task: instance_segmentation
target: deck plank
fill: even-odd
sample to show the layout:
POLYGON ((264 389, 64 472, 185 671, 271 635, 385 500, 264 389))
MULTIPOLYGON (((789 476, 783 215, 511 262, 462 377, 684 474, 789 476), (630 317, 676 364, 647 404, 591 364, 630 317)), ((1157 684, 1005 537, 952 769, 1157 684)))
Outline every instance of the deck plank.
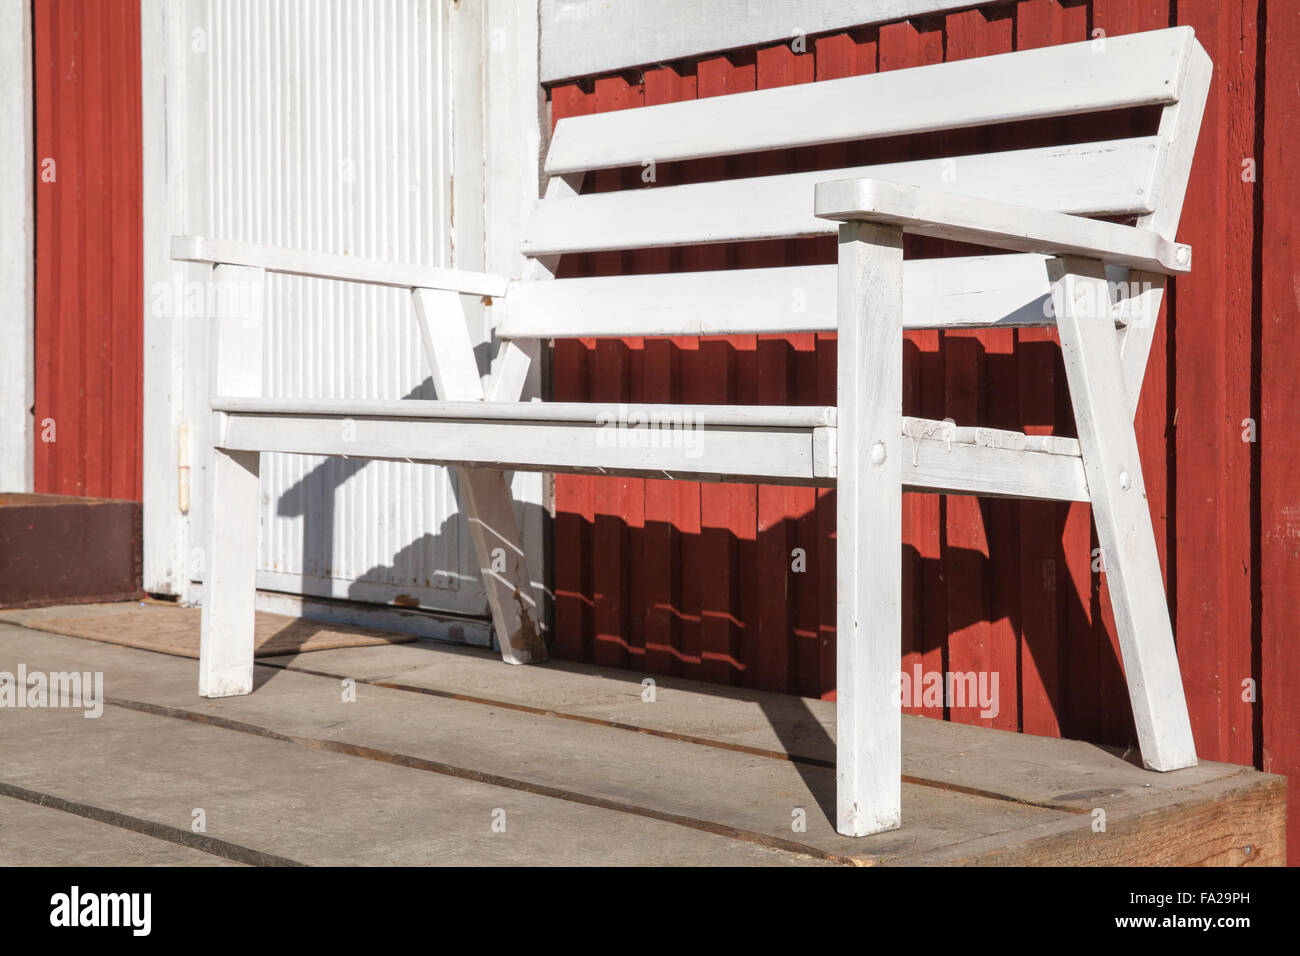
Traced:
POLYGON ((590 828, 583 845, 593 863, 634 857, 640 840, 657 843, 660 862, 925 864, 1164 863, 1278 863, 1284 861, 1284 780, 1246 768, 1210 763, 1169 774, 1145 772, 1123 755, 1091 745, 912 717, 904 718, 903 829, 855 840, 833 832, 833 703, 659 678, 654 703, 643 702, 640 674, 559 662, 525 670, 502 667, 490 652, 425 642, 319 651, 257 661, 255 694, 209 702, 195 697, 192 662, 176 657, 18 627, 0 613, 0 669, 103 670, 109 704, 101 721, 47 711, 14 711, 2 751, 52 753, 81 747, 140 770, 112 782, 85 772, 74 754, 11 772, 23 778, 3 781, 146 815, 168 816, 191 776, 226 806, 227 839, 273 854, 315 862, 390 859, 471 862, 507 857, 544 863, 546 839, 559 840, 573 827, 590 828), (290 808, 324 818, 319 832, 342 840, 350 819, 370 819, 369 805, 383 808, 385 830, 371 851, 324 849, 284 814, 290 808), (477 840, 479 816, 504 802, 527 808, 535 840, 505 846, 477 840), (246 760, 248 780, 223 780, 215 772, 223 753, 246 760), (453 832, 472 824, 474 832, 461 848, 421 831, 432 826, 453 832), (339 687, 345 676, 358 681, 358 703, 342 704, 339 687), (138 740, 161 741, 159 753, 141 761, 138 740), (1094 809, 1106 810, 1107 832, 1093 832, 1094 809), (251 794, 261 790, 278 813, 267 814, 251 794), (88 734, 61 733, 71 716, 88 734), (422 808, 430 800, 443 807, 436 822, 422 808), (791 828, 795 811, 803 810, 806 830, 791 828), (313 793, 310 779, 331 781, 322 793, 313 793), (408 852, 392 836, 418 844, 408 852))

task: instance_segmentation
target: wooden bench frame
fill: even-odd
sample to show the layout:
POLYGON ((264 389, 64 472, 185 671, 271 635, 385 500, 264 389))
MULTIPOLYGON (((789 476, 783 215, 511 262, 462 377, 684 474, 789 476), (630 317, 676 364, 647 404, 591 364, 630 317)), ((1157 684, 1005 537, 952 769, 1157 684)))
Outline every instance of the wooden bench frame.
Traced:
POLYGON ((268 271, 407 288, 439 401, 352 402, 261 398, 261 310, 221 305, 212 323, 212 407, 217 416, 200 666, 200 694, 211 697, 251 693, 260 452, 267 451, 440 463, 455 468, 503 658, 515 664, 545 659, 543 631, 504 471, 587 472, 695 480, 801 484, 837 487, 837 829, 852 836, 900 826, 900 711, 896 685, 902 624, 901 495, 906 489, 1091 502, 1144 763, 1156 771, 1188 767, 1196 759, 1132 423, 1166 277, 1190 270, 1190 249, 1174 239, 1212 68, 1189 27, 1129 36, 813 84, 560 121, 545 161, 550 180, 523 242, 531 264, 521 280, 194 237, 176 237, 172 258, 212 265, 215 284, 244 283, 259 291, 268 271), (529 361, 517 338, 791 332, 838 329, 838 390, 836 407, 609 406, 519 402, 529 361), (956 158, 961 176, 951 184, 940 160, 583 195, 582 177, 593 170, 834 142, 1153 105, 1163 108, 1156 136, 956 158), (1036 327, 1058 328, 1079 438, 1035 436, 902 416, 903 331, 912 328, 1036 327), (838 230, 838 265, 554 280, 563 254, 826 234, 838 230), (484 384, 460 301, 466 295, 506 297, 496 374, 484 384), (1015 254, 904 262, 904 232, 976 243, 1015 254), (804 310, 785 308, 792 288, 803 293, 804 310), (797 125, 770 122, 782 110, 805 119, 797 125), (646 429, 627 441, 627 416, 646 429), (1132 226, 1087 216, 1137 217, 1132 226))

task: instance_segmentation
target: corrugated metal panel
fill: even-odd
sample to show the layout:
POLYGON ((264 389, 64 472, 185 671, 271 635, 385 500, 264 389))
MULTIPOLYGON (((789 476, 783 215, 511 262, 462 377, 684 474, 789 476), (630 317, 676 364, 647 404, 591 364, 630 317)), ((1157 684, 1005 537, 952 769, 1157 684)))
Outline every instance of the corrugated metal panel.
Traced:
MULTIPOLYGON (((440 5, 421 0, 213 0, 205 5, 207 106, 191 139, 206 149, 208 191, 195 197, 191 231, 269 244, 407 262, 449 265, 450 173, 443 73, 445 29, 440 5)), ((395 588, 431 606, 478 613, 484 605, 462 529, 448 472, 427 466, 272 455, 263 458, 263 540, 260 582, 263 586, 340 597, 391 600, 395 588)), ((269 395, 351 398, 434 397, 415 332, 409 296, 399 291, 283 276, 269 276, 263 389, 269 395)))
POLYGON ((142 357, 141 140, 140 37, 138 0, 51 0, 33 4, 36 176, 35 440, 33 485, 38 492, 134 499, 141 498, 142 357))

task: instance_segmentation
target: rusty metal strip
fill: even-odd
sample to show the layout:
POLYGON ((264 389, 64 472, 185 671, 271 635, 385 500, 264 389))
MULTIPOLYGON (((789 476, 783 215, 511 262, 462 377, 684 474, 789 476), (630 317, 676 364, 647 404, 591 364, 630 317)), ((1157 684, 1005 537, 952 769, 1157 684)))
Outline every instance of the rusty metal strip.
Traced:
POLYGON ((0 781, 0 796, 21 800, 39 806, 67 813, 167 842, 247 865, 269 867, 302 867, 307 865, 300 862, 266 853, 237 844, 100 807, 69 800, 0 781))

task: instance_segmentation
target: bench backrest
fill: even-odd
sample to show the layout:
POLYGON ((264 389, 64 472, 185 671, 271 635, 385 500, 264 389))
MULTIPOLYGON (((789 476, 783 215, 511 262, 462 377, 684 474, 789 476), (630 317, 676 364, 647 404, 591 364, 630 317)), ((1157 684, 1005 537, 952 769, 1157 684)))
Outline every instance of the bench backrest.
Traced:
MULTIPOLYGON (((1174 238, 1210 78, 1211 63, 1188 26, 908 69, 559 120, 546 157, 547 192, 533 209, 522 247, 535 265, 511 290, 507 318, 496 330, 500 338, 696 334, 833 330, 836 322, 833 265, 553 280, 561 255, 832 235, 838 224, 813 216, 814 184, 859 176, 893 180, 1063 212, 1098 217, 1137 217, 1137 224, 1174 238), (583 195, 580 190, 586 172, 930 133, 1142 107, 1159 109, 1158 126, 1147 135, 718 181, 632 188, 583 195)), ((1040 303, 1048 288, 1042 258, 1028 254, 910 262, 905 289, 907 327, 1047 324, 1040 303)), ((1115 123, 1097 123, 1096 131, 1115 130, 1115 123)))

